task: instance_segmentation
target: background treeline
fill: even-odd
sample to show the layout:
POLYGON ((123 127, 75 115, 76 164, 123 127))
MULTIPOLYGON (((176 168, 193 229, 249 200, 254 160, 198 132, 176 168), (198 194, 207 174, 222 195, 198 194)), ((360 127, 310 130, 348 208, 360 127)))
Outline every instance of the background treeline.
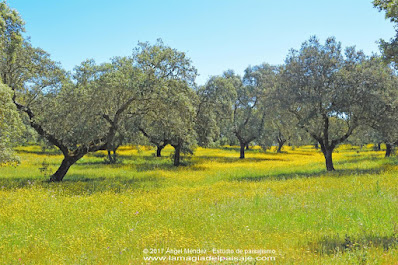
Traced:
MULTIPOLYGON (((107 150, 109 163, 117 162, 117 148, 123 144, 150 144, 156 146, 158 157, 165 145, 171 145, 175 150, 172 163, 178 167, 182 155, 192 153, 196 146, 240 145, 240 158, 245 158, 245 149, 252 145, 261 145, 264 149, 277 144, 279 153, 286 142, 294 145, 317 144, 325 157, 327 171, 334 170, 332 157, 333 151, 339 144, 348 141, 356 144, 373 143, 385 143, 387 147, 386 157, 390 155, 394 146, 398 144, 398 134, 396 126, 398 119, 398 81, 394 63, 390 63, 392 43, 382 42, 383 56, 368 56, 352 47, 343 49, 340 43, 333 38, 329 38, 322 44, 315 36, 304 42, 299 50, 290 50, 283 65, 277 66, 266 64, 248 67, 242 77, 230 70, 219 76, 212 76, 203 87, 195 84, 197 72, 191 61, 185 54, 166 45, 159 39, 155 44, 139 43, 130 56, 112 58, 109 63, 97 64, 92 60, 86 60, 69 72, 65 71, 59 63, 53 61, 48 53, 31 45, 28 38, 24 37, 24 23, 18 13, 2 1, 0 5, 0 101, 0 159, 3 163, 15 161, 11 147, 28 139, 42 141, 59 149, 64 157, 58 169, 51 177, 51 181, 62 181, 69 168, 86 154, 100 150, 107 150)), ((389 8, 378 1, 374 4, 383 9, 389 8)))

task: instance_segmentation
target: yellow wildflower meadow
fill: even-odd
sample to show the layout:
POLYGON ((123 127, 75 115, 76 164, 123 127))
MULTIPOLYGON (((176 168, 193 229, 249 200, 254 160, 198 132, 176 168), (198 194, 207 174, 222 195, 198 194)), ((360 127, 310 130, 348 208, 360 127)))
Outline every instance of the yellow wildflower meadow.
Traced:
POLYGON ((17 148, 22 161, 18 167, 0 167, 0 264, 219 264, 223 257, 225 264, 303 264, 398 264, 397 246, 398 238, 398 160, 394 157, 385 160, 382 152, 372 151, 371 146, 360 148, 342 145, 334 155, 336 172, 325 172, 323 155, 311 146, 285 148, 283 153, 277 154, 272 150, 265 153, 258 148, 249 149, 246 159, 240 161, 237 147, 210 149, 198 148, 193 156, 185 158, 183 167, 174 168, 170 159, 172 148, 165 148, 162 158, 155 158, 150 147, 122 147, 118 152, 120 163, 113 165, 104 164, 105 153, 100 152, 86 156, 73 166, 62 183, 50 183, 46 181, 62 159, 53 149, 44 151, 36 146, 17 148))

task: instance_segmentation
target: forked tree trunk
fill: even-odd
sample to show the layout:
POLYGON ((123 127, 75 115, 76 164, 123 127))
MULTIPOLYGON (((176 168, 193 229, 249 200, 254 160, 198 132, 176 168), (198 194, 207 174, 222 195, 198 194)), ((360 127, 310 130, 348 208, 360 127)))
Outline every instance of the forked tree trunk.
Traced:
POLYGON ((241 142, 240 145, 240 159, 244 159, 245 157, 245 150, 246 144, 241 142))
POLYGON ((392 145, 387 143, 386 144, 386 150, 385 157, 390 157, 392 153, 392 145))
POLYGON ((108 150, 108 159, 110 164, 115 164, 117 161, 116 149, 112 149, 114 150, 108 150))
POLYGON ((281 153, 282 148, 286 141, 287 140, 279 140, 278 138, 278 146, 277 153, 281 153))
POLYGON ((161 152, 165 146, 166 145, 158 145, 157 148, 156 153, 156 157, 161 157, 161 152))

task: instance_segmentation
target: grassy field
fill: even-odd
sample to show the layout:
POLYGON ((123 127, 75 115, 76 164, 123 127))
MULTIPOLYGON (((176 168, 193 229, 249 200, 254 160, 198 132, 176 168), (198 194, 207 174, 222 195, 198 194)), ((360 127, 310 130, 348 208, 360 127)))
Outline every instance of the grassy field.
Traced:
POLYGON ((114 165, 104 164, 105 153, 97 153, 86 156, 73 166, 62 183, 47 183, 46 179, 58 166, 62 156, 50 151, 44 152, 39 147, 31 146, 17 149, 22 162, 18 167, 0 167, 0 264, 220 264, 216 261, 178 262, 167 260, 163 262, 145 261, 144 257, 188 257, 188 253, 178 254, 179 249, 207 249, 203 256, 226 257, 224 264, 398 264, 398 158, 383 159, 383 152, 372 151, 370 147, 361 150, 348 146, 341 146, 334 155, 336 172, 325 173, 323 156, 311 146, 292 149, 286 147, 281 155, 274 152, 263 153, 256 149, 247 151, 247 159, 240 161, 238 148, 200 149, 182 167, 174 168, 170 159, 171 149, 165 149, 163 158, 154 157, 154 151, 148 148, 122 147, 119 152, 121 163, 114 165), (228 259, 245 257, 237 251, 269 250, 273 253, 247 253, 246 257, 257 259, 273 257, 274 261, 259 261, 235 262, 228 259), (213 249, 234 250, 233 254, 222 253, 212 254, 213 249), (165 252, 172 249, 176 254, 165 252), (146 248, 150 253, 144 254, 146 248))

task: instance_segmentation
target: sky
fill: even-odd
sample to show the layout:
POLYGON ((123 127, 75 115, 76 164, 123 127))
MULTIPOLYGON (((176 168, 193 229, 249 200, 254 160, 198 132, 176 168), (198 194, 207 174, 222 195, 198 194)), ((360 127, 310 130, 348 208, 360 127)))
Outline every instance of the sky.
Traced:
POLYGON ((286 0, 282 1, 268 0, 110 0, 7 0, 8 4, 19 12, 26 24, 26 33, 31 39, 32 44, 49 52, 53 60, 59 61, 66 70, 71 70, 86 59, 92 58, 98 63, 108 62, 113 56, 130 56, 139 41, 154 43, 160 37, 166 45, 186 53, 198 71, 197 84, 202 85, 213 75, 219 75, 230 68, 242 76, 245 68, 265 62, 274 65, 283 64, 290 49, 298 49, 304 41, 315 35, 323 42, 330 36, 334 36, 345 47, 354 45, 369 55, 379 51, 377 43, 379 39, 389 39, 395 35, 393 24, 384 18, 384 14, 375 9, 370 0, 286 0))

